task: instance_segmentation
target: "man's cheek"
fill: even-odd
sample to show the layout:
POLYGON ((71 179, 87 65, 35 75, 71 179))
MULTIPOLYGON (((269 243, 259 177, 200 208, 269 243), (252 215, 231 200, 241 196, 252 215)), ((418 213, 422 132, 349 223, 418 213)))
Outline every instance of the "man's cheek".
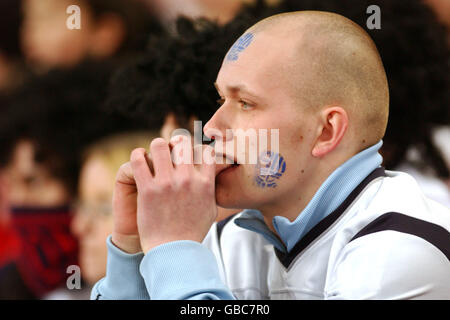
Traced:
POLYGON ((287 165, 285 158, 280 153, 274 152, 269 150, 261 153, 258 158, 258 162, 254 169, 253 180, 255 185, 260 188, 276 188, 279 182, 283 176, 286 171, 287 165))

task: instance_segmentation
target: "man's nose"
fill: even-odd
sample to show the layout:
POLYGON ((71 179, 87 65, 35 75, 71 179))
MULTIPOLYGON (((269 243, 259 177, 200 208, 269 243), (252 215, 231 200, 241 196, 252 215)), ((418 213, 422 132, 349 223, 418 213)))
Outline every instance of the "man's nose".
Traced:
POLYGON ((231 133, 230 126, 230 122, 227 116, 226 111, 223 106, 218 109, 211 119, 205 124, 204 129, 204 133, 206 137, 212 140, 218 141, 219 140, 227 141, 233 138, 231 133))

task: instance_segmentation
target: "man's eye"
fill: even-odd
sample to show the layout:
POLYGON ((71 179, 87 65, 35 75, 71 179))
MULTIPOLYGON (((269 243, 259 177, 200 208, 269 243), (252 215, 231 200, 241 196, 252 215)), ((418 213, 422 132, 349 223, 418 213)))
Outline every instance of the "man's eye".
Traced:
POLYGON ((241 100, 239 103, 240 103, 243 110, 250 110, 253 106, 244 101, 241 100))

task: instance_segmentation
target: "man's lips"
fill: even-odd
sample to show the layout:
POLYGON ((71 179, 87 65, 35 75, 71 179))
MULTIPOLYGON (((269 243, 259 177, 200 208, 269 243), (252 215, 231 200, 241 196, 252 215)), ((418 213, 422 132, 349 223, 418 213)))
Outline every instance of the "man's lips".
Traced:
POLYGON ((216 165, 216 177, 222 173, 229 170, 239 167, 239 164, 224 164, 222 165, 216 165))
POLYGON ((221 154, 217 154, 216 157, 216 176, 228 169, 238 167, 239 165, 235 159, 230 157, 226 155, 221 154), (217 159, 221 159, 222 160, 221 162, 223 163, 217 163, 217 159))

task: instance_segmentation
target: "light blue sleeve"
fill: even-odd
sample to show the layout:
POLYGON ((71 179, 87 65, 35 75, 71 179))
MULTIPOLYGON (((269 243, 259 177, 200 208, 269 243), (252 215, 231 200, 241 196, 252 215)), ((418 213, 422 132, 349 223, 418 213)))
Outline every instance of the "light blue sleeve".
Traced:
POLYGON ((91 294, 91 299, 96 300, 141 300, 150 299, 144 281, 139 272, 139 267, 144 256, 144 253, 130 254, 126 253, 115 246, 111 240, 111 236, 109 236, 107 240, 108 256, 107 260, 106 277, 98 281, 93 288, 91 294))
POLYGON ((221 299, 228 300, 235 299, 230 291, 221 280, 216 259, 213 253, 204 245, 194 241, 183 240, 166 243, 156 247, 148 252, 142 260, 140 267, 141 274, 144 279, 149 295, 155 300, 175 300, 196 299, 200 300, 213 299, 217 300, 221 299))

